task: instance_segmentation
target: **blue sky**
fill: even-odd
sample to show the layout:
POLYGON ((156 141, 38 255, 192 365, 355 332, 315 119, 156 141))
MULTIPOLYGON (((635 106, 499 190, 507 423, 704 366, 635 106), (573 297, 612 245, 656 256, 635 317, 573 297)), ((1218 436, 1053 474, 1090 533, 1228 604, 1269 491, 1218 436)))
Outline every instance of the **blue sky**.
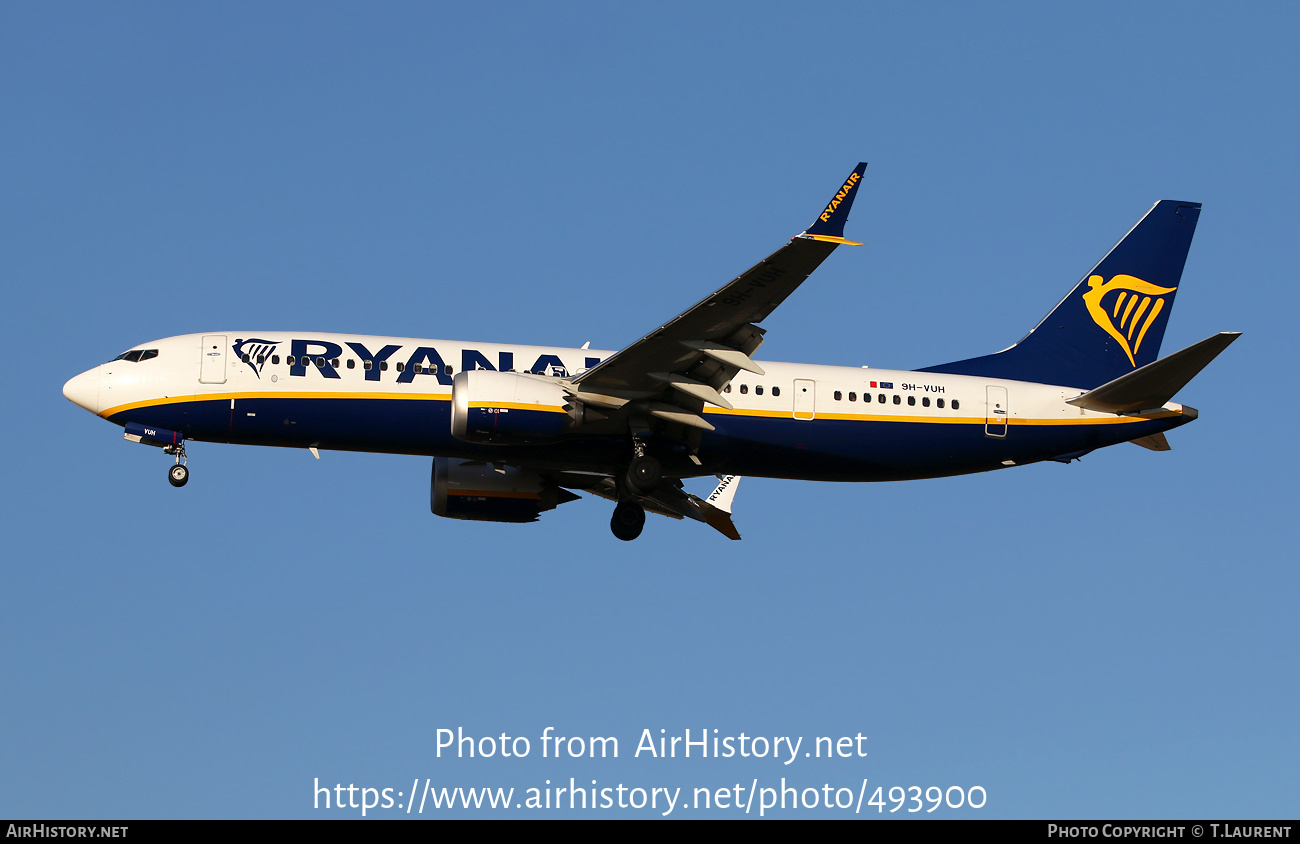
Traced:
MULTIPOLYGON (((8 350, 0 633, 0 817, 355 817, 312 807, 314 782, 409 790, 411 783, 525 788, 598 780, 598 787, 842 787, 983 786, 986 807, 935 812, 954 817, 1293 817, 1299 748, 1292 419, 1296 248, 1297 12, 1285 6, 1149 5, 509 4, 481 6, 417 4, 7 5, 0 11, 0 152, 6 162, 0 223, 8 350), (763 358, 912 369, 1000 349, 1020 338, 1157 199, 1205 203, 1164 352, 1228 329, 1245 335, 1179 396, 1202 416, 1170 436, 1170 454, 1119 445, 1072 464, 882 486, 745 479, 737 500, 738 544, 697 525, 654 518, 630 545, 608 534, 609 504, 584 498, 525 526, 445 521, 428 513, 428 459, 194 444, 186 489, 166 485, 165 460, 62 398, 65 379, 146 340, 190 332, 270 328, 619 348, 687 307, 806 227, 841 178, 861 159, 871 163, 846 233, 866 246, 840 250, 767 321, 763 358), (868 738, 863 759, 651 759, 632 755, 643 730, 680 734, 868 738), (527 759, 438 757, 438 729, 531 738, 527 759), (617 736, 619 759, 541 759, 545 728, 566 736, 617 736)), ((657 816, 634 808, 578 815, 657 816)))

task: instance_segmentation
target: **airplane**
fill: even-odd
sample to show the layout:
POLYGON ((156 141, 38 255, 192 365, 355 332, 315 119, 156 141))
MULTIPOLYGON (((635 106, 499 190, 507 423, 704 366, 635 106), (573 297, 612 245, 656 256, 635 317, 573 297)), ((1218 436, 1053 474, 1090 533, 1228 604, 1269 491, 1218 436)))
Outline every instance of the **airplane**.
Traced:
POLYGON ((186 441, 303 448, 432 456, 430 508, 438 516, 481 521, 528 522, 585 492, 615 502, 610 529, 622 541, 640 536, 648 513, 704 522, 731 539, 740 539, 730 511, 742 476, 829 481, 889 481, 951 476, 1050 461, 1071 462, 1098 448, 1129 442, 1160 452, 1170 448, 1164 433, 1198 418, 1195 408, 1171 401, 1174 395, 1241 334, 1225 331, 1161 359, 1158 354, 1201 208, 1197 202, 1158 201, 1034 329, 1004 351, 911 371, 759 361, 752 357, 765 336, 760 324, 840 245, 861 245, 844 237, 846 219, 866 173, 860 162, 809 227, 759 263, 620 352, 293 331, 229 331, 173 337, 143 344, 68 380, 62 391, 75 404, 123 428, 125 438, 175 456, 167 477, 176 488, 189 481, 186 441), (684 490, 683 480, 710 476, 721 482, 703 499, 684 490))

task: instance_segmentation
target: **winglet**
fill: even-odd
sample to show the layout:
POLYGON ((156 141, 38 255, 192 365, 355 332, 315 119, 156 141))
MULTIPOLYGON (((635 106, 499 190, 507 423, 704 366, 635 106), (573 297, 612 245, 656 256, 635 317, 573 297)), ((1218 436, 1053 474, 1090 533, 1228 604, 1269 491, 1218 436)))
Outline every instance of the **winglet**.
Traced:
POLYGON ((844 239, 844 227, 857 190, 864 175, 867 163, 862 161, 848 177, 816 220, 802 235, 812 239, 848 245, 862 245, 858 242, 844 239))
POLYGON ((740 480, 738 475, 719 476, 720 483, 705 501, 699 502, 699 508, 705 522, 733 541, 741 538, 732 521, 731 513, 733 500, 740 480))
POLYGON ((706 500, 710 504, 717 509, 729 514, 732 512, 732 504, 741 477, 734 475, 718 476, 720 483, 706 500))

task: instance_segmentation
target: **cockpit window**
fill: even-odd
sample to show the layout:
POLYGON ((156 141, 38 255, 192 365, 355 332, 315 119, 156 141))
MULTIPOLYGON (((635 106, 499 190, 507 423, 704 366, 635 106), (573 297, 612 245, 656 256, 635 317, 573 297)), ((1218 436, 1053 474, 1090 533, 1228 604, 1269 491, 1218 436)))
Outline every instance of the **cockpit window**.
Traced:
POLYGON ((116 361, 138 362, 158 357, 158 350, 152 349, 150 350, 133 350, 125 352, 112 360, 116 361))

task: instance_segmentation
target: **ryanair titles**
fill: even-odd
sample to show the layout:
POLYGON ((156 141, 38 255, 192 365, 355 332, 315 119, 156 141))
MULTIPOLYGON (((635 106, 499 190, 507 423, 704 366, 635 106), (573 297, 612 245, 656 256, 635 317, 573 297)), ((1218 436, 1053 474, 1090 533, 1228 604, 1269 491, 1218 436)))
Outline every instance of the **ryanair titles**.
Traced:
POLYGON ((837 208, 846 198, 852 189, 856 187, 860 179, 859 173, 855 172, 849 176, 847 181, 837 193, 819 217, 823 222, 827 222, 837 208))
MULTIPOLYGON (((360 341, 347 341, 345 345, 321 339, 291 339, 288 344, 290 353, 283 358, 291 377, 308 377, 308 370, 314 370, 326 379, 341 379, 339 368, 360 369, 366 381, 374 382, 395 380, 399 384, 412 383, 418 375, 434 377, 442 385, 451 386, 454 371, 477 370, 520 371, 535 374, 565 377, 570 374, 565 362, 557 354, 541 353, 525 368, 517 369, 516 352, 508 350, 497 350, 493 361, 482 350, 465 347, 459 349, 459 370, 453 370, 453 366, 438 348, 430 346, 405 347, 397 344, 388 344, 373 350, 360 341)), ((237 341, 234 348, 242 361, 259 373, 268 362, 273 366, 281 362, 281 356, 274 353, 281 344, 275 341, 258 340, 259 355, 241 354, 241 341, 237 341)), ((591 368, 602 360, 597 357, 584 357, 583 368, 591 368)))

